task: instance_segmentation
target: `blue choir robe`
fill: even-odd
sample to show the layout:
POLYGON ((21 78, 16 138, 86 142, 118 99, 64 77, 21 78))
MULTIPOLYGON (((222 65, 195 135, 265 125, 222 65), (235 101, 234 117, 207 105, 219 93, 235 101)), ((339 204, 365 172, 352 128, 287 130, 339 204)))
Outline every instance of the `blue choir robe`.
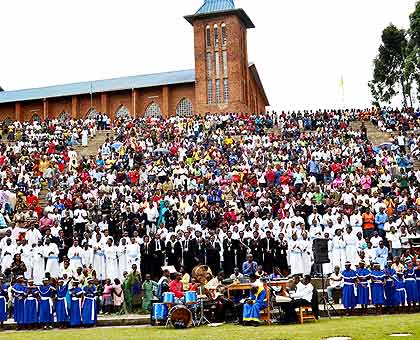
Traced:
POLYGON ((402 306, 406 304, 406 292, 404 278, 402 277, 400 278, 396 275, 393 277, 395 286, 394 301, 394 305, 397 306, 402 306))
POLYGON ((405 276, 405 285, 406 293, 407 303, 414 303, 418 301, 417 285, 416 280, 414 269, 410 269, 405 272, 404 278, 405 276))
POLYGON ((394 306, 395 304, 395 297, 394 299, 395 291, 395 281, 394 277, 396 276, 396 271, 393 269, 387 266, 384 271, 386 280, 385 283, 385 306, 390 307, 394 306))
POLYGON ((359 282, 358 281, 357 288, 357 303, 361 305, 368 305, 369 303, 369 286, 368 282, 370 275, 370 270, 369 270, 365 268, 362 269, 360 268, 356 270, 356 275, 359 282))
POLYGON ((416 281, 417 287, 417 296, 419 303, 420 301, 420 268, 417 267, 414 272, 415 274, 416 281))
POLYGON ((50 285, 42 285, 38 287, 40 297, 39 316, 39 322, 42 323, 49 323, 54 321, 52 296, 54 288, 50 285))
POLYGON ((384 271, 380 270, 375 270, 371 271, 371 278, 372 282, 371 287, 371 291, 372 301, 373 305, 384 305, 385 301, 385 294, 384 287, 385 279, 385 275, 384 271))
POLYGON ((342 273, 342 274, 344 280, 344 284, 342 290, 342 302, 344 306, 345 309, 353 309, 356 305, 357 303, 355 293, 355 282, 357 278, 357 275, 355 271, 350 269, 350 270, 345 269, 342 273))
POLYGON ((68 284, 64 284, 66 285, 59 286, 57 287, 56 298, 57 296, 56 303, 56 312, 57 322, 61 323, 69 321, 69 305, 67 300, 68 284))
POLYGON ((251 321, 255 321, 259 322, 260 320, 260 311, 266 308, 267 306, 267 296, 264 287, 258 287, 258 291, 255 295, 251 293, 250 298, 253 302, 252 304, 245 303, 243 307, 243 321, 246 322, 251 321))
POLYGON ((92 325, 96 324, 97 318, 97 313, 96 296, 97 290, 95 286, 89 287, 87 286, 83 288, 84 295, 84 299, 82 311, 82 320, 84 325, 92 325))
POLYGON ((12 286, 12 292, 14 297, 13 304, 13 312, 14 320, 18 325, 24 323, 24 304, 25 300, 24 299, 26 292, 26 286, 22 284, 18 283, 17 283, 12 286))
POLYGON ((70 313, 70 326, 75 327, 80 326, 81 324, 81 301, 83 294, 83 290, 79 287, 75 287, 77 288, 71 288, 70 291, 71 300, 70 313))
POLYGON ((0 322, 2 322, 7 321, 8 317, 7 308, 8 285, 6 284, 2 284, 0 287, 0 322))
POLYGON ((39 322, 38 313, 39 309, 38 298, 39 293, 37 287, 27 287, 27 291, 25 300, 24 301, 24 324, 27 325, 35 324, 39 322))

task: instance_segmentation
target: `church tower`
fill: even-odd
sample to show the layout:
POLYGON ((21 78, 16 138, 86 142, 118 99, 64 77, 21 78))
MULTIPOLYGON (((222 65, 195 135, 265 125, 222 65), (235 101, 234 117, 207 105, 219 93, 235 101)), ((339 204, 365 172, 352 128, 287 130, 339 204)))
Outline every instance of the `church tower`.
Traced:
POLYGON ((204 0, 204 4, 195 14, 184 17, 194 27, 195 75, 195 96, 196 104, 195 111, 199 113, 244 112, 249 112, 249 69, 247 51, 247 29, 256 27, 243 9, 235 8, 234 0, 204 0))

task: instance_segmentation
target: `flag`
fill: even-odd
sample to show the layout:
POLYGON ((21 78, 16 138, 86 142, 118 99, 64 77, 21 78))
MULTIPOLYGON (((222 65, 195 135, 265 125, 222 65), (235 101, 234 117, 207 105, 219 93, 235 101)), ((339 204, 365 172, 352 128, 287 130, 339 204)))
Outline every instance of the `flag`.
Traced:
POLYGON ((342 75, 339 83, 339 87, 344 90, 344 79, 342 75))

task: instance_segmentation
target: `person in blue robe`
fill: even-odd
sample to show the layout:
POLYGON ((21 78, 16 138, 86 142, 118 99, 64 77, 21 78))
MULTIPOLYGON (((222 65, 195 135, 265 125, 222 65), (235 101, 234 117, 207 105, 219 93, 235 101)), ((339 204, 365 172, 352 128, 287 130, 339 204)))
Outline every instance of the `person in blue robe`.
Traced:
POLYGON ((396 274, 396 272, 392 267, 392 260, 388 260, 384 271, 385 273, 385 280, 386 278, 385 287, 385 306, 388 307, 394 307, 395 305, 395 300, 394 296, 395 292, 395 280, 394 278, 396 274))
POLYGON ((367 314, 367 307, 369 304, 369 288, 368 281, 370 278, 370 272, 369 270, 365 268, 365 263, 362 259, 359 264, 359 268, 356 270, 357 282, 357 303, 361 305, 362 313, 363 314, 367 314))
POLYGON ((415 269, 414 271, 416 280, 417 290, 417 302, 419 302, 420 304, 420 261, 418 258, 417 262, 417 266, 413 269, 415 269))
POLYGON ((83 296, 83 292, 81 288, 79 286, 79 281, 75 280, 77 281, 73 281, 72 286, 70 290, 71 303, 70 308, 70 326, 73 327, 78 327, 80 326, 82 321, 81 316, 81 300, 83 296))
POLYGON ((251 289, 251 293, 249 299, 246 300, 243 306, 243 319, 244 325, 253 324, 257 325, 260 321, 260 312, 267 307, 267 295, 264 287, 260 286, 253 286, 251 289))
POLYGON ((373 269, 371 272, 371 288, 372 304, 375 305, 377 313, 382 313, 382 307, 385 302, 385 293, 384 289, 385 283, 385 275, 384 271, 380 269, 380 263, 373 263, 373 269))
POLYGON ((39 308, 38 299, 39 295, 38 288, 34 285, 33 280, 29 280, 26 288, 26 292, 24 302, 24 319, 23 323, 27 329, 31 329, 36 327, 39 321, 38 314, 39 308))
POLYGON ((344 284, 342 290, 342 301, 343 305, 346 310, 346 314, 349 315, 350 310, 354 309, 357 303, 355 293, 355 286, 357 278, 357 275, 355 271, 351 269, 351 264, 348 260, 345 264, 345 270, 343 270, 342 275, 344 280, 344 284))
POLYGON ((53 308, 53 304, 52 300, 54 289, 49 283, 49 279, 44 277, 42 285, 38 287, 40 299, 39 308, 39 322, 46 330, 48 327, 53 328, 50 324, 54 322, 53 308))
POLYGON ((88 279, 88 285, 83 288, 84 298, 83 306, 82 311, 82 320, 84 325, 88 327, 96 325, 97 319, 97 307, 96 302, 97 288, 93 283, 93 279, 88 279))
POLYGON ((399 312, 403 312, 403 310, 406 304, 406 292, 403 272, 399 271, 394 276, 395 291, 394 296, 394 305, 396 308, 398 313, 399 312))
POLYGON ((68 283, 64 285, 64 281, 63 279, 59 279, 58 281, 58 285, 56 291, 56 305, 55 305, 57 321, 59 328, 65 328, 69 320, 69 305, 67 299, 68 287, 68 283))
POLYGON ((25 300, 24 300, 26 292, 26 287, 24 283, 24 279, 23 276, 19 276, 16 283, 12 286, 13 304, 13 314, 14 320, 17 324, 19 330, 24 323, 24 304, 25 300))
POLYGON ((8 285, 3 282, 4 278, 3 276, 0 276, 0 325, 3 326, 3 324, 8 318, 7 306, 8 304, 8 285))
POLYGON ((405 286, 407 298, 408 311, 411 311, 411 307, 413 307, 413 311, 415 311, 416 303, 418 300, 417 286, 415 273, 412 262, 408 262, 407 265, 407 269, 404 276, 405 280, 405 286))

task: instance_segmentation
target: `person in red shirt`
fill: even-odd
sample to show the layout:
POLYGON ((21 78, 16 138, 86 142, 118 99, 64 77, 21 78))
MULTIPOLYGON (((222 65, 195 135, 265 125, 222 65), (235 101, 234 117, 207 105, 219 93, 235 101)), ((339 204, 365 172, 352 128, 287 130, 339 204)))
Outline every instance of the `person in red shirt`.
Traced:
POLYGON ((183 290, 183 284, 181 281, 181 275, 180 273, 176 273, 176 277, 175 280, 171 281, 169 287, 170 292, 174 293, 176 298, 180 299, 183 298, 184 295, 183 290))

